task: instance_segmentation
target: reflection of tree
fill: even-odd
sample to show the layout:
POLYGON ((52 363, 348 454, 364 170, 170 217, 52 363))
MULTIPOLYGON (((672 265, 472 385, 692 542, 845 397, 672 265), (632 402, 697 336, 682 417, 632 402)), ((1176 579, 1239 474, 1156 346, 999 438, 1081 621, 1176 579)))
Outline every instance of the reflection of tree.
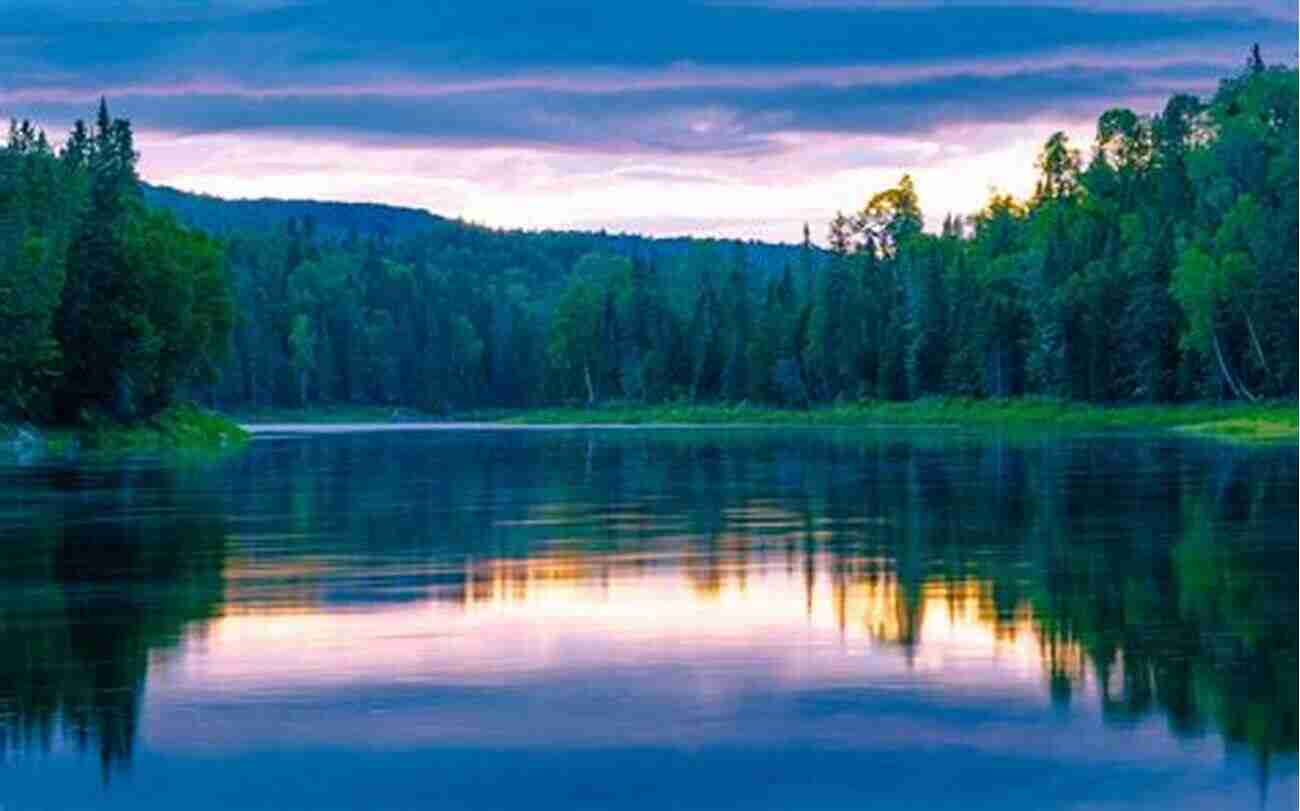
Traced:
MULTIPOLYGON (((351 560, 409 558, 456 561, 459 573, 432 572, 428 583, 450 599, 491 600, 504 578, 517 593, 554 578, 609 577, 612 558, 676 566, 701 596, 729 590, 765 554, 803 585, 809 612, 824 610, 916 655, 927 616, 977 617, 986 631, 1036 642, 1050 693, 1064 706, 1093 684, 1111 723, 1127 723, 1159 712, 1179 735, 1212 730, 1261 754, 1296 749, 1296 461, 1284 451, 1242 451, 1182 441, 963 437, 950 432, 736 431, 510 435, 490 440, 478 435, 350 437, 282 445, 241 460, 238 513, 289 515, 288 532, 316 533, 316 552, 345 552, 351 560), (540 559, 564 560, 566 569, 498 566, 499 562, 540 559)), ((415 600, 429 592, 410 588, 399 593, 415 600)))
POLYGON ((1294 466, 1284 458, 1251 460, 1249 471, 1227 459, 1180 471, 1172 495, 1149 493, 1125 500, 1103 490, 1094 503, 1100 508, 1154 501, 1145 508, 1111 518, 1127 528, 1091 542, 1058 542, 1031 599, 1046 645, 1080 644, 1092 664, 1108 718, 1122 723, 1159 709, 1176 732, 1189 735, 1213 726, 1231 742, 1243 742, 1264 759, 1272 752, 1294 752, 1297 744, 1296 617, 1294 466), (1208 469, 1209 482, 1199 481, 1208 469))
MULTIPOLYGON (((832 609, 850 623, 853 584, 891 585, 889 620, 871 612, 878 632, 914 655, 920 630, 937 594, 951 618, 971 599, 996 634, 1014 635, 1030 617, 1052 695, 1064 704, 1089 677, 1098 686, 1107 719, 1123 724, 1160 711, 1179 735, 1215 729, 1229 741, 1246 744, 1261 757, 1297 749, 1297 628, 1295 458, 1284 452, 1239 452, 1212 446, 1150 442, 957 442, 928 444, 878 438, 768 449, 786 477, 798 470, 799 494, 781 501, 788 520, 772 521, 735 503, 752 490, 729 494, 701 482, 671 491, 691 501, 688 514, 716 516, 694 521, 734 549, 738 535, 761 545, 783 531, 795 537, 809 595, 817 576, 830 576, 832 609), (846 519, 864 516, 882 519, 862 527, 846 519), (820 554, 830 555, 827 565, 814 565, 820 554), (883 580, 879 559, 890 563, 883 580)), ((694 556, 694 579, 716 589, 738 556, 715 543, 712 553, 694 556)), ((754 475, 724 453, 711 476, 754 475)))
POLYGON ((170 474, 154 472, 141 481, 141 474, 124 474, 96 485, 109 493, 112 503, 85 503, 76 498, 39 516, 46 529, 25 542, 20 556, 0 564, 0 707, 0 753, 14 749, 49 749, 59 737, 98 753, 106 777, 130 760, 151 652, 175 646, 188 623, 215 615, 221 601, 225 530, 217 513, 194 513, 196 505, 175 499, 176 484, 170 474), (147 512, 122 521, 122 515, 144 490, 149 491, 147 512))

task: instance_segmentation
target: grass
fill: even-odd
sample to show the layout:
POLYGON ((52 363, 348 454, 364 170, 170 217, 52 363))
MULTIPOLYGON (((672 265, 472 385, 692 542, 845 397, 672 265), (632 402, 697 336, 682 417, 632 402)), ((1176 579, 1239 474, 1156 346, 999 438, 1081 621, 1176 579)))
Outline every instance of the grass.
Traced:
POLYGON ((590 409, 560 408, 521 412, 504 417, 503 422, 522 424, 708 424, 797 425, 941 425, 1103 430, 1177 429, 1191 433, 1237 440, 1280 440, 1297 438, 1297 405, 1293 402, 1241 405, 1207 404, 1132 406, 1103 406, 1038 398, 999 400, 936 398, 904 403, 884 402, 845 403, 805 410, 783 410, 745 405, 712 405, 670 404, 651 406, 610 405, 590 409))
POLYGON ((250 435, 235 422, 226 416, 189 404, 174 406, 148 419, 125 426, 110 423, 94 425, 83 435, 91 447, 103 449, 138 449, 171 448, 190 450, 218 449, 240 445, 247 441, 250 435))
MULTIPOLYGON (((190 451, 212 451, 241 446, 248 440, 249 434, 236 423, 225 416, 188 404, 171 407, 149 418, 128 425, 101 418, 91 418, 80 426, 29 427, 24 430, 24 443, 38 445, 46 453, 58 455, 80 450, 101 451, 175 450, 190 451)), ((19 436, 19 428, 0 428, 0 442, 19 436)))
POLYGON ((1214 436, 1222 439, 1253 442, 1262 441, 1294 441, 1297 436, 1297 426, 1292 413, 1290 422, 1282 418, 1256 417, 1230 418, 1212 422, 1183 426, 1179 429, 1189 433, 1214 436))

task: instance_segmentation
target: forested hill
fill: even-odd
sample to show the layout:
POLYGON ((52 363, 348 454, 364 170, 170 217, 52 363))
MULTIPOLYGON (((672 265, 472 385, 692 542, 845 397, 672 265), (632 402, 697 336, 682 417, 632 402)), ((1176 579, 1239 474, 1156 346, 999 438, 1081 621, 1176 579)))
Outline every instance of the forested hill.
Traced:
POLYGON ((171 187, 142 183, 141 188, 146 205, 167 210, 185 224, 217 235, 237 232, 268 231, 282 229, 290 219, 313 220, 319 233, 344 236, 352 232, 402 238, 448 221, 425 210, 371 203, 348 203, 310 200, 256 199, 230 199, 182 191, 171 187))
MULTIPOLYGON (((381 204, 264 198, 258 199, 230 199, 182 191, 171 187, 141 183, 145 204, 170 211, 180 222, 218 236, 231 234, 283 230, 289 221, 310 222, 316 234, 324 238, 342 239, 376 237, 391 241, 433 232, 449 242, 491 240, 515 243, 521 251, 536 250, 545 243, 562 245, 572 253, 600 252, 653 263, 679 260, 695 247, 731 253, 743 246, 749 270, 764 278, 778 275, 787 264, 799 262, 800 245, 692 237, 649 237, 636 234, 567 230, 531 231, 489 228, 457 219, 443 217, 422 209, 381 204)), ((816 262, 824 261, 825 253, 815 250, 816 262)), ((761 287, 762 280, 754 280, 755 287, 761 287)), ((792 241, 802 235, 790 234, 792 241)))

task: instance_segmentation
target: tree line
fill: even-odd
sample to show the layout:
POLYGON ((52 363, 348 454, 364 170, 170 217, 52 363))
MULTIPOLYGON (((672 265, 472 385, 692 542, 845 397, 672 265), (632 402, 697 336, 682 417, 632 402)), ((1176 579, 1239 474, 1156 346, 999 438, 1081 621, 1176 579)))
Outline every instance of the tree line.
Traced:
POLYGON ((982 211, 969 218, 948 217, 939 234, 924 233, 921 204, 909 177, 872 197, 862 211, 832 219, 829 236, 832 261, 813 275, 804 268, 773 281, 756 297, 747 295, 741 255, 716 275, 702 277, 692 307, 664 314, 654 295, 653 273, 632 267, 607 283, 577 273, 552 320, 548 352, 563 393, 591 398, 672 394, 697 398, 770 402, 791 406, 849 398, 908 399, 932 395, 999 397, 1036 394, 1099 402, 1149 402, 1294 396, 1297 384, 1297 248, 1296 71, 1265 67, 1256 52, 1245 72, 1223 83, 1210 102, 1179 94, 1153 117, 1115 108, 1101 115, 1088 162, 1061 132, 1049 138, 1038 159, 1039 182, 1027 202, 996 194, 982 211), (652 393, 643 383, 648 365, 660 386, 652 393))
POLYGON ((692 242, 672 257, 589 249, 594 243, 566 233, 517 234, 442 223, 396 235, 318 229, 310 216, 268 230, 236 229, 208 238, 140 205, 129 126, 102 113, 93 135, 79 125, 57 156, 32 127, 16 124, 0 160, 0 399, 10 411, 71 417, 90 407, 127 415, 160 407, 181 392, 226 409, 380 403, 439 412, 561 403, 721 401, 800 407, 839 400, 1040 395, 1098 403, 1294 397, 1297 387, 1297 71, 1264 65, 1256 49, 1242 72, 1223 81, 1210 100, 1177 94, 1155 115, 1114 108, 1100 116, 1088 157, 1061 132, 1050 137, 1037 157, 1037 188, 1026 201, 995 193, 980 213, 947 217, 938 233, 925 232, 921 203, 909 177, 871 197, 861 211, 833 217, 825 251, 812 245, 811 233, 778 269, 742 243, 692 242))

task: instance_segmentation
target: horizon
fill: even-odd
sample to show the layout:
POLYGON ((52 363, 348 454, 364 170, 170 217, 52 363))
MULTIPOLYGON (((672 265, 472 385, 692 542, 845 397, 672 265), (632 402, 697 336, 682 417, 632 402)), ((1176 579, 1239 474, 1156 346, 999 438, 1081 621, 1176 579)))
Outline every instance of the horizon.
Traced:
MULTIPOLYGON (((385 202, 347 199, 335 200, 300 197, 296 198, 260 196, 256 197, 235 197, 181 189, 168 185, 150 182, 147 178, 141 178, 143 184, 157 190, 233 204, 262 204, 364 206, 393 209, 460 224, 470 228, 479 228, 500 233, 541 234, 549 233, 600 234, 615 238, 622 237, 651 240, 690 240, 746 243, 787 248, 796 248, 802 246, 802 240, 774 240, 746 237, 733 237, 691 233, 677 234, 654 234, 604 228, 573 228, 500 226, 443 214, 423 207, 402 205, 385 202)), ((822 251, 829 250, 814 237, 813 247, 822 251)))
POLYGON ((1086 153, 1100 112, 1118 105, 1153 114, 1173 92, 1205 95, 1243 64, 1251 44, 1260 43, 1267 61, 1295 64, 1296 7, 1272 1, 1121 4, 1104 0, 938 4, 841 0, 675 0, 657 9, 597 9, 576 1, 432 8, 408 1, 369 13, 332 0, 228 0, 182 5, 124 0, 106 10, 73 0, 10 4, 34 12, 0 30, 11 45, 0 64, 12 80, 0 92, 0 115, 34 119, 57 143, 75 118, 89 118, 99 97, 135 125, 141 177, 150 183, 230 199, 266 198, 394 205, 499 229, 603 231, 661 237, 693 236, 796 243, 806 222, 821 246, 835 211, 857 211, 871 194, 912 175, 931 230, 948 214, 968 215, 982 208, 994 191, 1023 199, 1033 191, 1037 150, 1058 129, 1086 153))

